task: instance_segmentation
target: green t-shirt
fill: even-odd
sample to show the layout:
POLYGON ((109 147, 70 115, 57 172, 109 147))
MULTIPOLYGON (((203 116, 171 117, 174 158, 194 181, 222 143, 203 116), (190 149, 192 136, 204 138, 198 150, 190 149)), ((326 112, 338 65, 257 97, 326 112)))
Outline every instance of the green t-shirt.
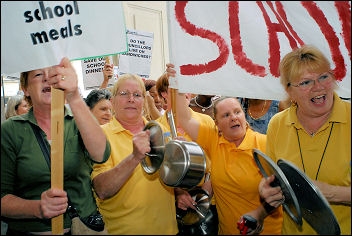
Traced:
MULTIPOLYGON (((51 174, 47 163, 39 145, 30 123, 37 125, 33 112, 33 107, 27 114, 12 117, 1 124, 1 198, 8 194, 12 194, 21 198, 31 200, 39 200, 41 197, 41 193, 49 189, 51 184, 51 174)), ((71 112, 65 109, 64 126, 64 189, 67 193, 69 198, 81 217, 89 216, 97 211, 97 206, 92 191, 92 187, 90 177, 92 170, 92 160, 84 145, 76 123, 71 112)), ((51 231, 51 219, 46 220, 34 218, 32 219, 13 219, 5 218, 11 229, 24 231, 35 232, 51 231)), ((109 142, 107 140, 103 161, 104 162, 109 158, 111 150, 109 142)), ((64 228, 71 227, 71 220, 66 212, 64 215, 64 228)), ((49 148, 50 145, 44 132, 40 130, 49 148)))

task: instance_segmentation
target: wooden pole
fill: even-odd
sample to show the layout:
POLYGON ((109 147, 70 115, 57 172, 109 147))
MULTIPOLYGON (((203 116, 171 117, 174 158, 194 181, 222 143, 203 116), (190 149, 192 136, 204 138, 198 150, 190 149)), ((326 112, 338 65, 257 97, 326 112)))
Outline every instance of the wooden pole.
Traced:
MULTIPOLYGON (((63 143, 64 119, 64 90, 54 89, 52 86, 51 91, 51 141, 52 139, 51 148, 51 188, 63 189, 63 143)), ((52 218, 52 234, 63 235, 63 214, 59 215, 59 216, 52 218)))

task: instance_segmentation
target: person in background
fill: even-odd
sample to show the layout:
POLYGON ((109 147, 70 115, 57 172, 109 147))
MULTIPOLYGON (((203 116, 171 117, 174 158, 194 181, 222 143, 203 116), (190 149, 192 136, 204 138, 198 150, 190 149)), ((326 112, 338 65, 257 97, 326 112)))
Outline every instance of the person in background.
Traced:
POLYGON ((213 95, 202 95, 198 94, 190 100, 190 104, 188 105, 192 108, 191 109, 197 112, 202 113, 208 115, 214 119, 213 108, 213 100, 215 96, 213 95))
POLYGON ((150 152, 150 130, 143 131, 144 128, 148 121, 142 116, 146 92, 144 83, 139 76, 130 74, 125 74, 119 77, 118 81, 114 84, 112 96, 112 102, 115 113, 113 119, 102 127, 108 138, 111 144, 112 149, 110 158, 105 164, 95 164, 91 178, 97 198, 96 198, 99 209, 103 216, 109 234, 118 235, 123 235, 130 234, 134 235, 141 234, 145 235, 172 234, 177 234, 176 210, 175 205, 175 197, 173 189, 162 184, 159 178, 159 172, 150 175, 145 172, 140 164, 145 157, 145 153, 150 152))
POLYGON ((110 91, 106 89, 95 89, 90 92, 85 100, 86 104, 89 106, 90 110, 101 126, 102 125, 108 123, 112 118, 112 112, 111 95, 110 91))
POLYGON ((79 93, 77 75, 68 58, 63 58, 59 65, 21 73, 20 83, 28 103, 32 106, 28 113, 12 117, 1 124, 1 216, 6 218, 8 225, 7 235, 51 234, 51 218, 64 214, 64 233, 70 234, 71 220, 67 212, 68 197, 75 208, 82 221, 87 222, 98 213, 96 203, 92 191, 92 186, 90 180, 90 174, 92 170, 91 161, 101 163, 107 160, 110 154, 110 145, 104 133, 92 115, 79 93), (51 133, 51 88, 60 89, 64 91, 65 98, 70 106, 72 113, 65 108, 64 125, 64 189, 51 188, 51 172, 46 161, 35 135, 34 130, 38 130, 44 141, 49 146, 52 140, 51 133))
POLYGON ((6 105, 5 118, 6 119, 7 119, 13 116, 24 114, 28 112, 30 108, 28 103, 25 99, 23 95, 17 95, 10 97, 6 105))
MULTIPOLYGON (((320 50, 313 46, 305 45, 300 48, 296 48, 282 59, 279 66, 280 74, 280 81, 292 102, 290 107, 272 118, 269 124, 267 134, 267 145, 266 154, 276 163, 279 159, 288 160, 304 172, 316 185, 328 201, 338 221, 342 235, 351 235, 351 104, 340 99, 336 93, 337 83, 329 61, 320 50)), ((290 218, 285 211, 282 233, 290 235, 296 234, 307 235, 317 234, 304 219, 301 230, 290 218)), ((263 179, 258 190, 268 204, 279 197, 275 195, 280 189, 270 187, 271 178, 263 179)))
POLYGON ((147 106, 144 111, 144 115, 147 119, 148 120, 155 120, 165 113, 162 107, 162 101, 159 96, 156 90, 156 81, 154 80, 144 80, 145 87, 147 92, 146 93, 146 102, 147 106))
MULTIPOLYGON (((257 234, 259 233, 272 235, 281 233, 282 215, 282 207, 271 212, 271 214, 267 213, 261 201, 258 191, 258 186, 262 178, 262 174, 253 160, 253 155, 252 150, 255 148, 265 152, 266 136, 250 129, 239 101, 235 98, 229 97, 220 97, 214 101, 214 119, 209 123, 197 120, 193 118, 188 108, 188 104, 184 94, 177 94, 177 118, 180 124, 190 137, 202 147, 206 152, 210 154, 211 162, 211 174, 209 187, 208 192, 214 194, 216 199, 216 206, 219 218, 219 234, 231 235, 244 233, 236 227, 236 220, 239 224, 243 215, 249 215, 257 220, 256 228, 248 230, 247 234, 257 234)), ((173 68, 173 64, 167 64, 167 71, 170 77, 175 77, 176 72, 173 68)), ((191 202, 187 201, 182 202, 184 208, 192 207, 191 202)), ((281 205, 283 201, 278 201, 275 206, 281 205)))
POLYGON ((268 124, 271 118, 277 113, 283 110, 288 107, 284 101, 270 100, 253 99, 245 98, 239 98, 239 100, 244 109, 246 117, 247 122, 249 123, 251 127, 254 131, 259 132, 266 135, 268 124))

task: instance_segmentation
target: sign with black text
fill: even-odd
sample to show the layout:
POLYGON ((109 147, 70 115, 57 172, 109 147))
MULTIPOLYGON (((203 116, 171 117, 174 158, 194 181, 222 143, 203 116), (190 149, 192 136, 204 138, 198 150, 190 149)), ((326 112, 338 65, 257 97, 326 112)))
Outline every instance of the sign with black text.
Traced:
POLYGON ((153 33, 134 30, 129 29, 127 30, 128 48, 128 52, 121 54, 119 58, 119 75, 127 73, 136 74, 143 78, 149 79, 150 70, 151 66, 151 62, 153 42, 153 33))
POLYGON ((9 74, 57 65, 63 57, 67 57, 71 60, 90 58, 115 54, 127 51, 126 32, 123 10, 121 1, 1 1, 1 73, 9 74), (113 27, 107 26, 113 22, 113 27))

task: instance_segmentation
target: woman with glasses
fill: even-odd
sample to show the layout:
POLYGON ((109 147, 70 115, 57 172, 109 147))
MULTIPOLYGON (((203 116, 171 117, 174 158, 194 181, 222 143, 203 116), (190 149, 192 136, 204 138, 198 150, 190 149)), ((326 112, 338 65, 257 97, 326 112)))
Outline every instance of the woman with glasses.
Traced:
MULTIPOLYGON (((288 160, 302 170, 317 186, 329 202, 340 226, 341 234, 351 234, 351 123, 351 104, 341 100, 334 91, 338 87, 328 59, 315 47, 306 45, 292 51, 285 56, 280 63, 280 80, 292 102, 291 107, 273 117, 269 124, 267 134, 267 143, 266 154, 276 162, 280 159, 288 160)), ((317 234, 307 222, 303 222, 302 230, 293 222, 285 211, 284 215, 283 234, 317 234)), ((270 188, 269 183, 272 179, 262 180, 259 190, 262 197, 270 204, 279 199, 281 194, 275 195, 280 188, 270 188)))
POLYGON ((107 137, 111 144, 111 155, 107 162, 103 164, 98 164, 93 166, 92 180, 97 197, 97 203, 100 211, 103 216, 109 234, 118 235, 141 235, 177 234, 177 228, 175 202, 175 198, 173 188, 165 186, 160 182, 158 172, 151 174, 147 174, 143 169, 140 164, 145 157, 145 153, 150 152, 150 134, 149 130, 143 131, 147 121, 143 115, 143 106, 145 102, 146 91, 144 83, 140 77, 132 74, 125 74, 120 77, 113 87, 112 102, 115 113, 113 119, 102 127, 107 137))

